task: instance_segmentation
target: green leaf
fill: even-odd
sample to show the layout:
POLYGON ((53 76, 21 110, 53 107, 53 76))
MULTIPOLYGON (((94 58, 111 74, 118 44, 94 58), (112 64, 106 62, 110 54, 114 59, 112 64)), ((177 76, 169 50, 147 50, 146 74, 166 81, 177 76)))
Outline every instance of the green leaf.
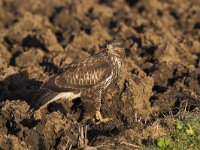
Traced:
POLYGON ((177 130, 178 128, 179 130, 183 128, 183 124, 181 120, 180 122, 179 119, 176 123, 177 130))
POLYGON ((167 137, 160 137, 157 142, 158 147, 163 148, 167 148, 165 147, 169 146, 170 142, 170 139, 167 137))
POLYGON ((176 146, 175 148, 174 146, 172 150, 177 150, 176 146))
POLYGON ((194 134, 194 130, 193 130, 191 125, 187 125, 188 127, 188 129, 186 129, 186 133, 190 135, 193 135, 194 134))

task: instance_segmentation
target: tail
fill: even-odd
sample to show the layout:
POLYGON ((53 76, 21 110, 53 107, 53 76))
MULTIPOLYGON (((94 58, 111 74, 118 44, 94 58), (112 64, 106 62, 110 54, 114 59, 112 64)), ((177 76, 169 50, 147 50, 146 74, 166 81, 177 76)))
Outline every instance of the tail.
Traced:
POLYGON ((28 111, 30 113, 32 113, 42 107, 47 105, 49 103, 54 101, 55 100, 57 99, 54 99, 59 93, 56 92, 51 90, 45 89, 40 89, 38 95, 37 97, 36 95, 36 98, 32 103, 28 111))

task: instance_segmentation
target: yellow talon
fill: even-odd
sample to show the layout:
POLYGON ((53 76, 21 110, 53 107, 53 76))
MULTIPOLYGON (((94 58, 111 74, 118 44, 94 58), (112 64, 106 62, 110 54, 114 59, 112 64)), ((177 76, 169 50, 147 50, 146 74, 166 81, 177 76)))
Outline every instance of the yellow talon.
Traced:
POLYGON ((97 111, 95 116, 96 118, 96 120, 99 120, 95 123, 98 124, 105 123, 112 120, 112 118, 103 118, 100 112, 101 111, 97 111))

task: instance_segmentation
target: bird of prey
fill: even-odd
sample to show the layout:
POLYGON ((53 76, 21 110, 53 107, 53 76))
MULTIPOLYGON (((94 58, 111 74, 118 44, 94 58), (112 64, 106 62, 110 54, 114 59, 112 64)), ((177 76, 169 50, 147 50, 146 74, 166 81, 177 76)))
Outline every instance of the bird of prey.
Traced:
POLYGON ((104 122, 110 120, 107 118, 103 118, 100 112, 101 106, 102 93, 107 89, 110 84, 114 82, 117 78, 125 55, 124 46, 123 42, 119 41, 113 41, 106 44, 105 48, 100 52, 86 58, 70 64, 64 67, 56 74, 50 77, 41 85, 40 90, 44 90, 46 92, 42 96, 31 105, 30 110, 36 110, 49 103, 57 100, 62 98, 66 98, 67 100, 71 100, 80 97, 85 111, 86 116, 95 115, 96 120, 101 121, 99 122, 104 122))

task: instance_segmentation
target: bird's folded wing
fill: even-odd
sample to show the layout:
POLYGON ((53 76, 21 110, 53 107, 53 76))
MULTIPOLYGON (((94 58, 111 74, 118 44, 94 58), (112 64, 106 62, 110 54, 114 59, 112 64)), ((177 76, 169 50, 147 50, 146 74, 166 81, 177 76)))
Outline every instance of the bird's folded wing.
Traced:
POLYGON ((42 88, 52 89, 57 91, 60 90, 62 91, 62 89, 67 90, 67 89, 71 90, 75 89, 73 90, 84 88, 89 88, 94 86, 104 81, 111 75, 112 69, 111 64, 106 60, 102 58, 96 57, 89 57, 83 61, 72 64, 65 67, 63 69, 60 73, 49 78, 42 86, 42 88))

